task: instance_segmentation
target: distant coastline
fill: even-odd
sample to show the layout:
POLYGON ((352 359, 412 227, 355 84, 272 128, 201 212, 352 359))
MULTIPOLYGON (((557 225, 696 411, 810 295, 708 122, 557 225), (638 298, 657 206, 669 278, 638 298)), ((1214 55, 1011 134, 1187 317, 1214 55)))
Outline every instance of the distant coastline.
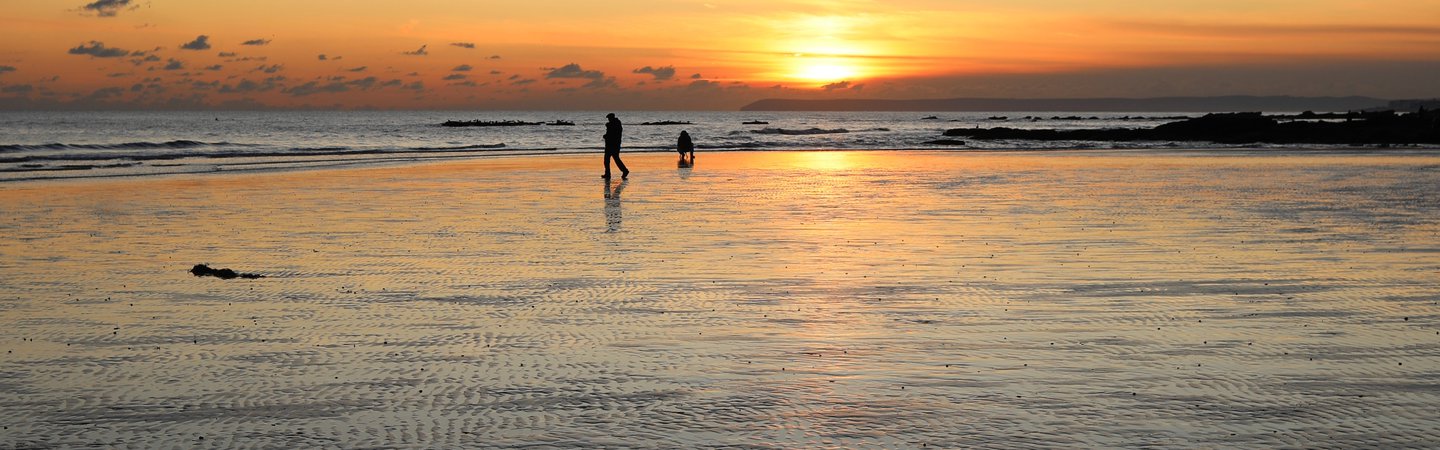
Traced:
POLYGON ((789 99, 763 99, 742 107, 741 111, 1005 111, 1034 111, 1077 112, 1083 111, 1126 112, 1212 112, 1257 111, 1273 112, 1334 111, 1339 112, 1382 108, 1390 104, 1391 100, 1360 96, 1331 97, 1257 96, 1215 96, 1211 97, 1097 98, 1045 98, 1034 99, 1012 98, 965 98, 897 100, 893 99, 837 99, 815 100, 789 99))

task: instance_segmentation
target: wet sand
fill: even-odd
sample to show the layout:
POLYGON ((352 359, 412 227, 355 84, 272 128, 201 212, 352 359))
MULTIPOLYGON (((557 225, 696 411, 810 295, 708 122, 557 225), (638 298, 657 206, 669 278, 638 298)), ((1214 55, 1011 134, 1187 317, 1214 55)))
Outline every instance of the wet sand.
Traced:
POLYGON ((0 447, 680 448, 1245 447, 1435 447, 1440 441, 1440 155, 1430 152, 1365 154, 1150 151, 1022 153, 876 152, 701 153, 693 169, 677 169, 673 155, 630 155, 631 180, 608 185, 598 177, 600 157, 529 157, 341 170, 0 185, 0 447), (187 270, 199 263, 267 276, 253 280, 192 277, 187 270))

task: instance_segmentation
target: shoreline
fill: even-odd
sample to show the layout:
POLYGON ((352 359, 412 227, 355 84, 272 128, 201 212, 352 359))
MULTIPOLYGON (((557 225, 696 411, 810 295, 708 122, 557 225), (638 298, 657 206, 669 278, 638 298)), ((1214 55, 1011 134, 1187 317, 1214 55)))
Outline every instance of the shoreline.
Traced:
MULTIPOLYGON (((382 153, 386 156, 348 159, 342 158, 287 160, 259 158, 255 161, 244 161, 245 155, 220 159, 233 162, 184 164, 196 167, 210 167, 214 169, 152 173, 119 173, 52 177, 0 178, 0 187, 49 182, 79 182, 113 180, 135 180, 157 178, 194 177, 344 170, 391 167, 514 158, 594 156, 598 161, 603 153, 598 149, 529 149, 495 150, 448 155, 441 151, 382 153)), ((967 148, 874 148, 830 149, 763 148, 697 149, 697 155, 736 153, 786 153, 841 152, 878 153, 895 152, 1036 155, 1089 153, 1094 155, 1171 156, 1178 154, 1228 156, 1330 155, 1335 156, 1431 156, 1440 155, 1440 146, 1410 145, 1384 147, 1347 145, 1330 147, 1277 147, 1243 146, 1224 148, 1195 147, 1143 148, 1096 148, 1088 147, 1017 149, 967 148)), ((673 154, 674 150, 648 149, 624 151, 625 155, 654 155, 673 154)), ((85 169, 18 171, 2 172, 11 174, 91 171, 97 168, 85 169)), ((173 167, 182 165, 168 163, 151 167, 173 167)))

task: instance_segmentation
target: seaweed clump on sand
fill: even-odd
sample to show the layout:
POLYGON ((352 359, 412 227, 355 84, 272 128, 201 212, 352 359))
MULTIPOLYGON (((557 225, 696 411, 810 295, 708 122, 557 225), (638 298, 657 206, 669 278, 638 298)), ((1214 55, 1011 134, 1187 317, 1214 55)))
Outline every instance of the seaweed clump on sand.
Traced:
POLYGON ((205 264, 196 264, 189 272, 196 277, 211 276, 226 280, 235 278, 252 279, 264 278, 263 275, 248 273, 240 273, 228 268, 214 269, 205 264))
POLYGON ((1421 111, 1399 115, 1393 111, 1348 113, 1335 120, 1278 120, 1283 119, 1310 119, 1304 116, 1265 116, 1258 112, 1228 113, 1214 113, 1199 117, 1164 124, 1148 129, 1126 129, 1118 128, 1073 130, 997 128, 958 128, 945 131, 944 136, 987 140, 1014 139, 1049 141, 1065 140, 1108 141, 1206 141, 1231 144, 1260 143, 1289 144, 1347 144, 1351 145, 1430 144, 1440 143, 1440 111, 1421 111))

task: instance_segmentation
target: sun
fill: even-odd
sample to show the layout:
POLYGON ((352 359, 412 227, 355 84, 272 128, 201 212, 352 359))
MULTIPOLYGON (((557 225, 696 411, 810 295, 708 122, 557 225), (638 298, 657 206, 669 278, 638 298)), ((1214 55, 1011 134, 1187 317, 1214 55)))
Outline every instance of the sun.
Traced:
POLYGON ((804 81, 827 82, 847 81, 860 75, 860 68, 853 62, 839 56, 817 56, 795 55, 795 61, 791 62, 791 77, 798 79, 804 79, 804 81))
POLYGON ((796 64, 795 78, 818 82, 835 82, 847 80, 858 75, 857 69, 853 66, 840 61, 827 61, 821 60, 811 61, 803 59, 796 64))

